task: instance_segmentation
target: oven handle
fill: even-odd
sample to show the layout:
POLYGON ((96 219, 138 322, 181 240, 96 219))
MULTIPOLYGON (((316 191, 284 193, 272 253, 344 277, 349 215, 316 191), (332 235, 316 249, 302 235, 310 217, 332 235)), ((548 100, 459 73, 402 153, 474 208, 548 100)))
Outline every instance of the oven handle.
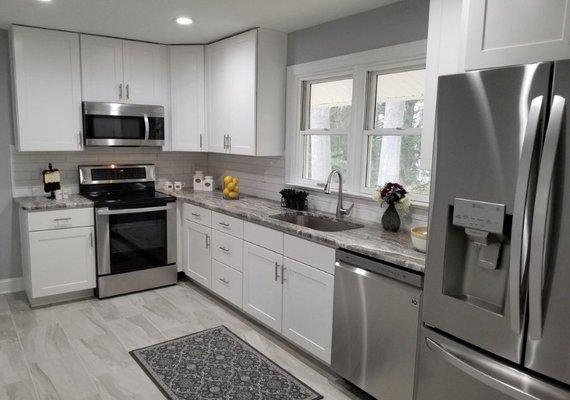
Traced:
POLYGON ((114 215, 127 214, 142 213, 160 211, 166 211, 175 207, 175 203, 170 203, 165 206, 155 207, 137 208, 129 209, 111 210, 108 208, 103 208, 97 209, 97 215, 114 215))

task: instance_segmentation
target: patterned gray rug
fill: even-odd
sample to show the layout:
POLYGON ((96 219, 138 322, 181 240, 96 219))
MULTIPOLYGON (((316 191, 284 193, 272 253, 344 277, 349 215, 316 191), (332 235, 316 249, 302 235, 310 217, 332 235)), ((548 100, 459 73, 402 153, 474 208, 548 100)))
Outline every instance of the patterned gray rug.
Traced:
POLYGON ((323 397, 260 353, 223 326, 206 330, 130 352, 130 353, 147 374, 170 400, 236 400, 317 400, 323 397))

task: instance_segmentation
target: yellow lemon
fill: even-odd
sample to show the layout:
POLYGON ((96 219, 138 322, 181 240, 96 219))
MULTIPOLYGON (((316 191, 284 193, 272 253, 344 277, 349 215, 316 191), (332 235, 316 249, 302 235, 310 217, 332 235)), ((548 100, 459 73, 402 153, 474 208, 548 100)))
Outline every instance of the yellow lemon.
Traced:
POLYGON ((239 186, 236 185, 233 190, 235 192, 239 193, 239 186))
POLYGON ((224 196, 228 197, 227 196, 229 195, 230 191, 228 188, 225 188, 223 191, 224 196))
POLYGON ((224 178, 224 182, 226 185, 232 181, 233 179, 233 177, 231 176, 225 176, 224 178))
POLYGON ((234 192, 233 191, 229 193, 228 197, 231 199, 237 199, 239 195, 239 194, 240 193, 234 192))
POLYGON ((239 179, 236 177, 235 178, 234 176, 233 181, 236 185, 239 183, 239 179))
POLYGON ((226 184, 226 189, 230 190, 228 191, 233 191, 236 185, 234 182, 230 182, 226 184))

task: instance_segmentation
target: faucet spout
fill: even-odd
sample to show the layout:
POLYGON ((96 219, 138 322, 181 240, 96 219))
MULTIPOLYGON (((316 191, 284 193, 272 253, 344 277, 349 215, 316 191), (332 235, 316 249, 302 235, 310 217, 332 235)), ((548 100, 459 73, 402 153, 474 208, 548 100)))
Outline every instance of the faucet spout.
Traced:
POLYGON ((323 191, 327 194, 331 194, 332 179, 335 174, 337 174, 339 183, 338 195, 338 199, 336 213, 336 218, 342 218, 350 214, 355 204, 353 204, 347 208, 344 208, 343 203, 343 179, 342 174, 340 170, 335 168, 329 174, 323 191))

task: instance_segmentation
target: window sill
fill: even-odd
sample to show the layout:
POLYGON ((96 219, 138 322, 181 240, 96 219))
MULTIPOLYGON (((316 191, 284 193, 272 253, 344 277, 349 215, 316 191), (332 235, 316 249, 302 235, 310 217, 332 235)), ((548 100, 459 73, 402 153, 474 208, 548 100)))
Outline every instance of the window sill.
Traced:
MULTIPOLYGON (((311 194, 324 194, 324 188, 316 186, 306 185, 295 183, 284 183, 289 187, 296 188, 308 191, 311 194)), ((349 198, 368 201, 372 203, 376 203, 369 194, 359 193, 343 190, 343 197, 349 198)), ((427 211, 429 208, 429 202, 416 200, 417 199, 411 199, 411 203, 412 207, 418 209, 427 211)), ((330 192, 337 194, 339 191, 334 189, 330 192)))

